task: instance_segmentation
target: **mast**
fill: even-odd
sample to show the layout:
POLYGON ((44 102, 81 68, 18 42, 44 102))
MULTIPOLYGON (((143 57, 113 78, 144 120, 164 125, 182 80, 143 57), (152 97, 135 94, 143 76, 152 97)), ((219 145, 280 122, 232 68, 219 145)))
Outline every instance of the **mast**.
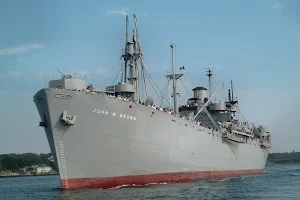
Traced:
POLYGON ((132 47, 131 49, 132 53, 132 55, 130 52, 130 67, 131 71, 129 79, 131 80, 131 84, 135 87, 134 88, 133 100, 136 101, 138 96, 137 91, 138 93, 137 86, 137 80, 136 63, 137 65, 135 58, 136 52, 135 35, 135 29, 133 32, 133 42, 131 43, 132 47))
MULTIPOLYGON (((128 36, 128 15, 126 15, 126 32, 125 47, 125 54, 127 54, 127 50, 128 36)), ((128 60, 126 59, 125 59, 124 74, 124 81, 126 84, 127 80, 127 64, 128 60)))
POLYGON ((232 79, 231 82, 231 89, 232 95, 231 100, 234 101, 234 100, 233 97, 234 99, 233 94, 233 88, 232 79))
POLYGON ((133 62, 134 60, 134 72, 136 73, 132 74, 133 81, 134 79, 134 84, 133 84, 135 88, 134 101, 139 101, 139 88, 138 77, 139 71, 138 64, 138 60, 140 57, 140 53, 138 49, 137 31, 137 21, 136 16, 134 13, 134 17, 135 27, 133 33, 134 51, 133 62))
POLYGON ((137 59, 140 59, 141 69, 141 77, 143 77, 144 84, 146 96, 148 96, 148 90, 146 85, 146 81, 145 76, 146 78, 145 69, 143 55, 141 47, 141 43, 139 37, 138 31, 137 20, 136 15, 134 15, 134 19, 136 32, 135 31, 136 35, 137 49, 137 59))
POLYGON ((210 72, 212 72, 211 68, 208 68, 208 72, 207 70, 208 74, 207 75, 209 78, 209 97, 211 97, 211 91, 212 93, 211 84, 211 76, 214 75, 210 72))
MULTIPOLYGON (((127 72, 128 61, 130 61, 132 56, 131 54, 131 52, 132 54, 131 49, 128 48, 131 47, 132 44, 129 42, 128 41, 128 15, 126 15, 126 31, 125 48, 122 56, 124 59, 124 82, 126 83, 127 83, 127 79, 129 79, 130 79, 129 77, 127 78, 127 75, 129 72, 130 75, 131 71, 127 72)), ((123 82, 122 79, 123 81, 123 74, 122 72, 121 78, 121 82, 123 82)))
POLYGON ((174 46, 176 45, 172 44, 170 46, 172 50, 172 65, 173 81, 173 91, 174 107, 174 114, 178 114, 177 98, 177 87, 176 82, 177 80, 175 76, 174 61, 174 46))
MULTIPOLYGON (((138 35, 137 20, 136 15, 133 15, 134 19, 135 26, 133 30, 132 41, 129 42, 128 35, 128 14, 126 17, 126 35, 125 48, 123 52, 122 50, 122 56, 124 59, 124 68, 122 71, 121 78, 121 82, 123 82, 123 76, 125 84, 132 84, 133 86, 133 91, 132 100, 135 101, 139 101, 141 97, 140 98, 139 83, 139 66, 138 62, 141 62, 141 71, 144 72, 144 67, 142 55, 143 55, 141 50, 139 37, 138 35)), ((146 93, 147 96, 148 91, 146 86, 145 73, 140 76, 144 78, 144 82, 146 93)))

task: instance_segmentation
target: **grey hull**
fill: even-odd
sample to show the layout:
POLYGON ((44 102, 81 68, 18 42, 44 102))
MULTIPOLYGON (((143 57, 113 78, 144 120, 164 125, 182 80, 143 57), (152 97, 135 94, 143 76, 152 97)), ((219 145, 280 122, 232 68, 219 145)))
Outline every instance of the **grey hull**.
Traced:
MULTIPOLYGON (((194 123, 143 105, 117 99, 102 95, 75 91, 52 89, 41 89, 33 98, 42 121, 46 123, 45 130, 50 147, 58 166, 63 188, 80 187, 74 183, 75 179, 81 180, 97 178, 122 177, 185 172, 195 172, 225 171, 263 172, 269 149, 261 148, 259 141, 249 140, 246 144, 224 141, 220 132, 200 126, 194 123), (72 126, 61 121, 64 110, 71 116, 76 115, 76 120, 72 126)), ((92 187, 92 183, 80 185, 82 187, 92 187)), ((110 186, 119 185, 119 181, 110 186)))

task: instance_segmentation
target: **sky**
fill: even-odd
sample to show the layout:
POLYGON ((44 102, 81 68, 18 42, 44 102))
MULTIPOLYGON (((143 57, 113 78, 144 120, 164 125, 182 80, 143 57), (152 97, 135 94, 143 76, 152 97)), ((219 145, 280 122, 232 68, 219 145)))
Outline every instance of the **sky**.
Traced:
POLYGON ((171 68, 171 59, 170 44, 175 43, 175 65, 177 69, 181 66, 185 66, 185 75, 179 83, 180 101, 183 105, 190 96, 185 87, 191 89, 197 86, 207 86, 207 80, 204 75, 207 68, 213 67, 214 76, 213 89, 217 89, 222 81, 226 84, 217 97, 224 98, 232 80, 242 114, 249 121, 269 127, 272 139, 272 152, 283 152, 300 151, 300 134, 297 126, 300 109, 299 79, 300 69, 300 2, 296 0, 282 1, 265 0, 241 1, 236 0, 224 1, 174 1, 166 0, 138 1, 134 0, 128 1, 115 0, 111 1, 83 1, 75 0, 53 1, 29 1, 1 0, 0 5, 0 121, 0 153, 21 153, 25 152, 48 153, 50 149, 43 129, 38 126, 40 119, 33 101, 33 96, 39 89, 44 88, 48 80, 61 78, 58 70, 71 74, 78 73, 76 78, 82 78, 86 75, 87 82, 92 82, 100 88, 111 84, 120 68, 120 55, 124 47, 125 29, 125 15, 129 15, 130 30, 133 30, 133 14, 137 15, 138 26, 146 69, 161 88, 166 85, 165 71, 171 68))

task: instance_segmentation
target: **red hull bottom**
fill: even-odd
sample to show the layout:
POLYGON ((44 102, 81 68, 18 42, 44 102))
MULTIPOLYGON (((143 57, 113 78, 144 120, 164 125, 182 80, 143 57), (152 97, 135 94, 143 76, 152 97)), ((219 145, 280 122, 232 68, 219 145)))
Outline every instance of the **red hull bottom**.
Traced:
POLYGON ((106 189, 124 185, 138 185, 140 186, 153 183, 177 183, 188 182, 198 180, 207 180, 223 178, 230 177, 237 177, 245 175, 253 175, 262 173, 264 169, 255 169, 251 170, 237 170, 215 171, 210 171, 188 172, 166 173, 153 174, 143 175, 125 176, 115 177, 93 178, 77 178, 65 180, 61 180, 61 184, 63 189, 70 188, 99 188, 106 189))

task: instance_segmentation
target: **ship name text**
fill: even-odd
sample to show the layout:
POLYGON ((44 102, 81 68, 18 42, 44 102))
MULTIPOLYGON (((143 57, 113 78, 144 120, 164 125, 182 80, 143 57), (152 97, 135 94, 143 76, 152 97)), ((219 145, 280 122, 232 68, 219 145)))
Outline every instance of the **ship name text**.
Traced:
POLYGON ((117 114, 116 112, 110 112, 106 110, 98 109, 94 109, 93 112, 94 113, 102 115, 117 117, 124 119, 131 120, 135 121, 136 119, 136 117, 134 116, 132 116, 128 114, 121 113, 117 114))

